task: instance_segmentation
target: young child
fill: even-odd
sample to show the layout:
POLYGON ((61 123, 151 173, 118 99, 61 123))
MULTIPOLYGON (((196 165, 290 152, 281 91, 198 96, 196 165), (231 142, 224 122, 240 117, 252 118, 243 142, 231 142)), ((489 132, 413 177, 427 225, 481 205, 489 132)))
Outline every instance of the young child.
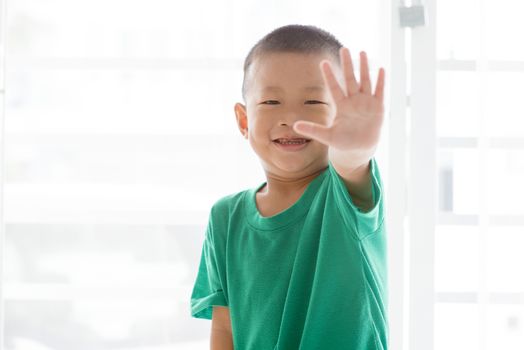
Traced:
POLYGON ((267 180, 256 187, 222 197, 211 208, 198 272, 191 297, 191 316, 198 318, 212 319, 211 349, 282 350, 388 349, 386 236, 383 186, 377 163, 373 156, 379 141, 384 111, 384 69, 380 68, 373 92, 365 51, 360 53, 360 80, 356 80, 349 51, 331 34, 315 26, 290 25, 278 28, 265 36, 250 51, 244 63, 243 104, 236 102, 234 109, 239 130, 259 157, 267 180))

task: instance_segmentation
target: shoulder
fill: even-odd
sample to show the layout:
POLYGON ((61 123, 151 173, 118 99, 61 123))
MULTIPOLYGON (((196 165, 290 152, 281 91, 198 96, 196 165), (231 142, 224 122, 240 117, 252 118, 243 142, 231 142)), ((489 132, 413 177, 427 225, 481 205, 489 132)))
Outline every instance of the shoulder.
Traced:
POLYGON ((214 237, 213 240, 220 240, 222 243, 226 241, 232 222, 237 222, 239 217, 240 218, 244 217, 242 210, 244 206, 243 203, 244 196, 249 192, 249 189, 225 195, 215 201, 211 208, 209 213, 208 230, 208 234, 214 237))
POLYGON ((236 211, 242 208, 245 195, 249 193, 250 189, 246 189, 241 191, 228 194, 223 196, 214 202, 211 209, 211 216, 217 218, 224 218, 229 216, 236 211))

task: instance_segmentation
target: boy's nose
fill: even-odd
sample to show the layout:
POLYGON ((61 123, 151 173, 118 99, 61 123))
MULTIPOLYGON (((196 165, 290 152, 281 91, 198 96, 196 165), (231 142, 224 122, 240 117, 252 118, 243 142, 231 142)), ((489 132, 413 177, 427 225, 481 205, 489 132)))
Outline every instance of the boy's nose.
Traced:
POLYGON ((298 113, 290 112, 291 113, 286 113, 281 115, 281 119, 279 120, 279 124, 282 125, 292 126, 295 122, 302 119, 298 113))

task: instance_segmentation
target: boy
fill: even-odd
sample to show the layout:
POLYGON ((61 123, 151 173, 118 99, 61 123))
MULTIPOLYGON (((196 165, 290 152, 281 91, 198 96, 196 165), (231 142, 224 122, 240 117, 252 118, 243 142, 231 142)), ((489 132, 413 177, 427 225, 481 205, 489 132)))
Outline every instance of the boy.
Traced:
POLYGON ((382 182, 377 164, 373 156, 378 143, 383 120, 384 68, 379 69, 375 92, 372 92, 366 53, 360 52, 360 82, 355 79, 350 53, 331 34, 314 26, 291 25, 278 28, 265 36, 252 48, 245 61, 242 94, 245 105, 237 103, 234 108, 239 129, 261 160, 267 181, 256 187, 220 198, 211 208, 199 269, 191 297, 191 316, 199 318, 212 319, 211 348, 244 350, 341 349, 363 350, 372 349, 387 349, 387 287, 386 244, 382 182))

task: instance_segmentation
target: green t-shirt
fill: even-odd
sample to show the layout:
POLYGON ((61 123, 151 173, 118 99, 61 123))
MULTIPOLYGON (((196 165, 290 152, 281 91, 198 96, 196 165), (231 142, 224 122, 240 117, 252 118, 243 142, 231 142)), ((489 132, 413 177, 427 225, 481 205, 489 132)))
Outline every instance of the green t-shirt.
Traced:
POLYGON ((203 245, 199 269, 191 296, 191 317, 212 319, 212 305, 229 306, 235 350, 349 349, 354 350, 387 349, 388 331, 387 302, 387 251, 382 182, 376 160, 371 158, 374 206, 366 213, 355 206, 343 181, 330 162, 327 168, 309 183, 301 197, 289 208, 271 217, 262 217, 256 206, 255 193, 266 184, 221 198, 212 207, 203 245))

